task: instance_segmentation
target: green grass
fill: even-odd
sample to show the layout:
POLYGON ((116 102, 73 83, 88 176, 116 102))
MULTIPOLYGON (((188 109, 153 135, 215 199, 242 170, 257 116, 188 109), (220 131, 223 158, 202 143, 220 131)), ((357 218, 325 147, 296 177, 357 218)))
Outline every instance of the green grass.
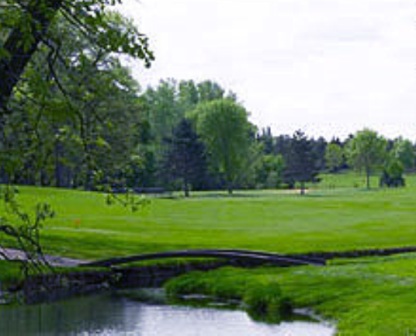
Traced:
MULTIPOLYGON (((44 224, 42 232, 42 240, 47 252, 66 256, 93 259, 149 252, 196 248, 243 248, 287 253, 321 251, 341 251, 359 249, 416 246, 416 176, 409 176, 406 180, 408 187, 395 190, 379 189, 365 190, 362 177, 350 173, 338 175, 325 176, 320 185, 313 185, 306 196, 302 197, 291 191, 242 191, 229 198, 225 192, 194 193, 190 200, 178 196, 171 199, 152 199, 149 205, 135 214, 120 206, 106 206, 103 194, 48 188, 32 188, 22 187, 18 198, 25 208, 31 209, 36 202, 49 202, 55 210, 58 216, 44 224), (356 180, 362 181, 358 186, 354 184, 356 180)), ((396 257, 340 261, 326 268, 307 267, 288 269, 263 269, 255 271, 235 271, 235 278, 249 279, 250 283, 278 282, 284 296, 289 296, 296 306, 312 307, 327 317, 336 320, 341 335, 407 335, 416 331, 416 325, 413 319, 416 314, 416 259, 413 255, 396 257)), ((225 294, 233 286, 232 281, 221 288, 225 294)))
POLYGON ((251 276, 246 271, 226 267, 218 271, 202 272, 193 272, 172 280, 167 283, 165 287, 169 297, 175 303, 179 298, 179 303, 184 301, 180 298, 184 295, 193 294, 200 294, 210 297, 212 301, 221 301, 225 303, 237 300, 242 302, 241 306, 245 308, 250 315, 255 319, 271 322, 281 322, 282 318, 287 317, 290 310, 288 302, 282 294, 280 284, 276 281, 270 281, 270 279, 263 280, 251 276))
POLYGON ((21 279, 22 279, 22 274, 21 269, 18 263, 2 261, 0 261, 0 289, 3 288, 7 288, 8 285, 15 283, 21 279))
POLYGON ((120 206, 106 206, 103 194, 51 189, 21 188, 20 201, 29 209, 37 201, 48 201, 57 212, 57 217, 44 224, 43 241, 49 252, 90 259, 157 251, 196 248, 243 248, 281 252, 299 252, 345 250, 416 245, 416 227, 415 222, 416 186, 398 190, 368 190, 346 188, 313 190, 305 197, 286 191, 256 191, 238 192, 233 198, 217 193, 200 193, 189 199, 154 199, 141 211, 134 213, 120 206))
POLYGON ((264 268, 253 270, 230 269, 230 268, 212 271, 207 274, 196 272, 173 280, 166 286, 169 292, 176 295, 191 292, 205 294, 215 294, 219 287, 225 296, 238 294, 242 297, 241 293, 260 286, 267 287, 277 283, 280 287, 281 295, 287 298, 297 308, 312 308, 330 321, 336 322, 337 331, 339 335, 383 335, 387 336, 396 335, 414 335, 416 331, 416 254, 405 255, 383 258, 369 258, 343 264, 336 264, 325 267, 269 268, 264 268))
MULTIPOLYGON (((335 174, 320 174, 321 182, 317 184, 308 184, 309 187, 315 189, 331 189, 348 188, 352 188, 358 190, 362 190, 366 188, 366 179, 365 174, 361 173, 357 173, 350 171, 342 171, 335 174)), ((412 187, 416 187, 416 175, 412 174, 404 174, 405 181, 407 186, 412 187)), ((380 172, 370 176, 370 187, 376 189, 379 185, 379 178, 380 172)))
MULTIPOLYGON (((359 174, 349 171, 345 171, 335 174, 322 174, 319 176, 322 180, 318 185, 319 189, 351 188, 362 189, 366 187, 366 178, 364 174, 359 174)), ((370 186, 374 188, 378 187, 379 183, 379 177, 375 175, 370 177, 370 186)), ((315 186, 311 185, 312 189, 315 186)))

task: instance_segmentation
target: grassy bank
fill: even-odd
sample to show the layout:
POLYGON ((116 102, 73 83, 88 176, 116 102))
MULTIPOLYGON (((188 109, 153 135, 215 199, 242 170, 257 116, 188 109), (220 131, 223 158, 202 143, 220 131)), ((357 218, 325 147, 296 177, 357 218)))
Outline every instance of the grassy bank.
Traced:
MULTIPOLYGON (((288 299, 296 308, 307 307, 312 309, 326 318, 335 322, 339 335, 414 335, 416 331, 416 321, 414 317, 416 313, 416 254, 381 258, 369 258, 334 264, 327 267, 302 267, 286 269, 270 268, 264 268, 253 270, 233 269, 229 268, 216 271, 212 271, 207 274, 197 273, 191 274, 172 280, 167 286, 170 293, 176 295, 184 293, 197 293, 223 297, 229 297, 244 298, 244 294, 260 286, 264 288, 272 288, 277 283, 280 287, 276 294, 288 299)), ((266 299, 273 299, 273 295, 268 295, 266 299)))
POLYGON ((5 288, 9 285, 18 281, 22 278, 22 275, 21 270, 18 263, 2 261, 0 259, 0 281, 1 285, 5 288))

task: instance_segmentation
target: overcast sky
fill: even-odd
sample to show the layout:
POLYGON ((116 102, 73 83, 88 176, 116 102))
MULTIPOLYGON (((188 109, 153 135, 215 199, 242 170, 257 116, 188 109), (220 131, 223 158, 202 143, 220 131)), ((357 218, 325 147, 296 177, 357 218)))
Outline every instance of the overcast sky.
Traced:
POLYGON ((310 136, 322 135, 329 139, 333 136, 345 137, 359 129, 370 127, 389 137, 404 136, 416 141, 416 2, 412 0, 138 0, 126 0, 122 10, 135 19, 141 30, 149 36, 156 59, 150 71, 139 65, 134 65, 134 75, 143 86, 156 84, 162 78, 205 80, 210 79, 217 81, 224 87, 237 93, 240 100, 251 113, 251 121, 260 127, 270 126, 274 134, 291 134, 297 129, 302 129, 310 136))

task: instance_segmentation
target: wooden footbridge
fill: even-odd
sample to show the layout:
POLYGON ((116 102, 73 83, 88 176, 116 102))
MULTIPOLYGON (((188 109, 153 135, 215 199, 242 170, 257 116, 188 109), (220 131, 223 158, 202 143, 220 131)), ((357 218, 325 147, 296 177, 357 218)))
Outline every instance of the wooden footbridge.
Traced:
POLYGON ((143 254, 108 259, 84 263, 83 266, 94 267, 109 267, 136 262, 154 260, 160 260, 172 258, 216 258, 225 259, 236 263, 249 264, 266 264, 283 267, 284 266, 310 265, 321 266, 327 264, 324 258, 311 257, 307 256, 282 255, 273 253, 245 250, 231 249, 227 250, 223 249, 203 249, 201 250, 186 250, 166 252, 143 254))

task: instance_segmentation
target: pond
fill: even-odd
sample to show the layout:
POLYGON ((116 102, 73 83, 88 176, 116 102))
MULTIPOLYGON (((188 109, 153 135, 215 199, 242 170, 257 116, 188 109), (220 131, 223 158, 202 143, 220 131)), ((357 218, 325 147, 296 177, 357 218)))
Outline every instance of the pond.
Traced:
POLYGON ((267 336, 291 335, 302 336, 329 336, 335 333, 334 329, 326 324, 311 322, 285 322, 278 325, 267 324, 253 321, 242 311, 207 308, 192 308, 183 306, 157 305, 146 304, 132 300, 122 296, 106 294, 68 300, 55 303, 30 306, 6 307, 0 307, 0 335, 124 335, 147 336, 228 336, 232 335, 267 336))

